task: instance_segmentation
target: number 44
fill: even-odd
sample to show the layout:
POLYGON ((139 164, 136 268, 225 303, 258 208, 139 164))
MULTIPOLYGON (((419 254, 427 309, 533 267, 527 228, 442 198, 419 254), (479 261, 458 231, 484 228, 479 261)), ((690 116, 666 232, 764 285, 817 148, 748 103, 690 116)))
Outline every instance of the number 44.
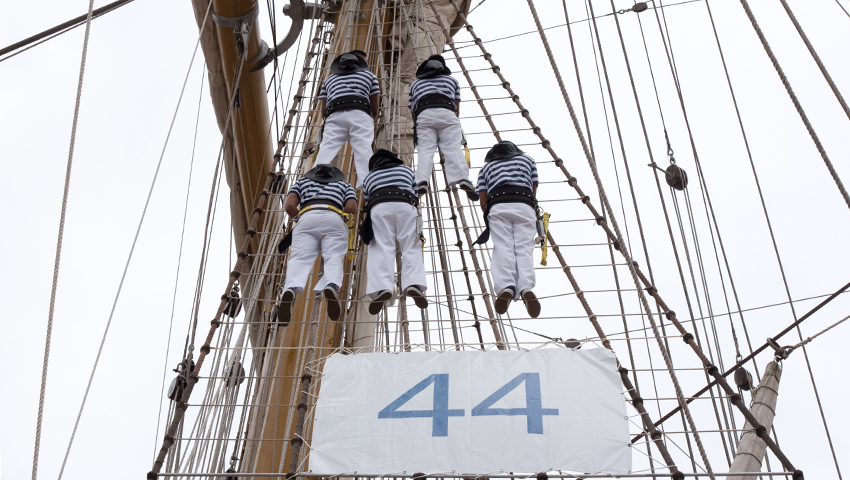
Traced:
MULTIPOLYGON (((448 436, 448 418, 454 416, 465 416, 464 409, 449 409, 448 404, 449 374, 433 374, 421 381, 379 412, 378 419, 395 418, 419 418, 428 417, 432 418, 432 436, 448 436), (402 411, 398 409, 433 383, 434 385, 432 410, 413 410, 402 411)), ((472 409, 471 416, 491 416, 495 415, 516 416, 527 416, 527 434, 543 434, 542 416, 547 415, 559 415, 558 409, 543 408, 540 384, 539 373, 522 373, 497 390, 472 409), (499 400, 524 382, 526 403, 525 408, 490 408, 499 400)))

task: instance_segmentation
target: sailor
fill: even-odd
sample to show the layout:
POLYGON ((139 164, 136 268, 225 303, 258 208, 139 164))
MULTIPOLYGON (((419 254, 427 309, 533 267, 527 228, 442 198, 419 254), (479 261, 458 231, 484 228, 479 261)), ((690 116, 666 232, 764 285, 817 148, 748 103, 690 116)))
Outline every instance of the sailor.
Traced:
POLYGON ((392 296, 396 259, 396 241, 399 246, 402 258, 401 279, 404 294, 412 298, 419 308, 427 308, 428 302, 424 295, 426 288, 426 278, 422 253, 421 221, 417 213, 418 199, 413 190, 414 172, 408 167, 391 151, 380 149, 369 160, 369 173, 364 181, 365 200, 368 201, 365 220, 359 233, 368 247, 367 267, 367 292, 372 300, 369 306, 369 313, 375 315, 392 296))
MULTIPOLYGON (((330 165, 317 165, 296 182, 289 191, 284 207, 286 212, 298 221, 291 233, 291 251, 281 301, 278 307, 277 320, 285 325, 289 323, 293 304, 297 294, 303 290, 316 258, 320 251, 324 260, 323 274, 315 286, 314 293, 321 292, 327 302, 327 314, 333 320, 337 320, 342 312, 339 293, 343 278, 343 259, 349 247, 349 231, 343 217, 356 213, 357 205, 354 189, 344 179, 344 172, 330 165)), ((286 250, 288 241, 285 237, 278 251, 286 250)))
POLYGON ((485 164, 479 173, 476 191, 488 227, 475 243, 486 243, 491 233, 494 243, 491 264, 491 272, 497 297, 494 309, 500 314, 505 314, 511 300, 522 299, 530 316, 536 319, 540 313, 540 304, 532 290, 535 285, 535 274, 533 262, 534 239, 537 232, 536 191, 538 184, 538 174, 534 159, 519 149, 512 142, 502 141, 493 146, 486 155, 485 164))
POLYGON ((412 112, 414 123, 414 141, 417 145, 419 154, 415 178, 418 196, 426 194, 433 167, 433 159, 438 147, 445 157, 445 170, 449 187, 457 185, 469 195, 473 193, 474 187, 469 178, 469 168, 462 149, 462 133, 459 119, 460 97, 460 86, 454 78, 441 55, 433 55, 420 65, 416 73, 417 79, 411 84, 408 105, 412 112))
POLYGON ((373 118, 377 117, 379 108, 379 84, 376 76, 368 70, 365 51, 353 50, 334 59, 330 68, 332 73, 325 81, 320 91, 321 109, 325 119, 321 141, 315 164, 330 164, 346 141, 350 142, 352 148, 357 176, 356 188, 362 188, 363 179, 368 172, 368 161, 372 154, 372 145, 374 134, 373 118))

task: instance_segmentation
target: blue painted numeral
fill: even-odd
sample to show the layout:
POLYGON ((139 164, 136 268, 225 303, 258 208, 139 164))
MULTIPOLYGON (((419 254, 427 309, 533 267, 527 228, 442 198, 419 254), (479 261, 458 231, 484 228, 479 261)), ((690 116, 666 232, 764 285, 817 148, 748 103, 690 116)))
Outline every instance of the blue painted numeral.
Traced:
POLYGON ((543 415, 559 415, 558 409, 542 408, 542 400, 539 373, 522 373, 492 394, 472 409, 471 416, 501 415, 512 416, 523 415, 527 417, 527 434, 543 434, 543 424, 542 419, 543 415), (495 403, 517 387, 525 381, 526 408, 489 408, 495 403))
POLYGON ((403 394, 390 404, 379 412, 378 419, 391 418, 413 418, 432 417, 432 436, 448 436, 448 418, 454 416, 465 416, 464 409, 448 409, 449 374, 433 374, 423 380, 403 394), (398 409, 430 385, 434 383, 433 404, 432 410, 419 410, 399 411, 398 409))

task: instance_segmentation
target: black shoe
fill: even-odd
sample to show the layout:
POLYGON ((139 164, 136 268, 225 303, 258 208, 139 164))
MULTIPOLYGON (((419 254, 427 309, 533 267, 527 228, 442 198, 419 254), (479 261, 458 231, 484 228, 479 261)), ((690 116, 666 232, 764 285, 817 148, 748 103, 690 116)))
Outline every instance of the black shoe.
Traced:
POLYGON ((323 291, 323 295, 326 300, 327 306, 327 315, 332 320, 338 320, 340 317, 342 308, 338 292, 338 287, 334 284, 328 284, 323 291))
POLYGON ((537 318, 540 314, 541 310, 541 306, 536 296, 530 289, 526 289, 521 292, 521 297, 525 305, 527 311, 531 318, 537 318))
POLYGON ((458 182, 457 187, 464 191, 469 199, 474 201, 479 199, 479 196, 475 192, 475 187, 470 180, 465 179, 458 182))
POLYGON ((502 314, 506 313, 509 305, 513 298, 515 294, 515 287, 509 286, 500 292, 495 301, 494 306, 497 313, 502 314))
POLYGON ((385 290, 377 292, 369 305, 369 309, 368 310, 371 315, 376 315, 380 312, 383 307, 385 302, 389 300, 392 296, 392 292, 385 290))
POLYGON ((412 298, 417 307, 424 309, 428 307, 428 302, 424 295, 424 292, 417 285, 413 285, 406 288, 404 292, 407 296, 412 298))
POLYGON ((281 296, 281 300, 278 306, 277 317, 277 322, 286 327, 290 322, 294 301, 296 294, 292 289, 286 289, 281 296))
POLYGON ((419 182, 416 187, 417 191, 417 196, 421 197, 428 193, 428 183, 426 182, 419 182))

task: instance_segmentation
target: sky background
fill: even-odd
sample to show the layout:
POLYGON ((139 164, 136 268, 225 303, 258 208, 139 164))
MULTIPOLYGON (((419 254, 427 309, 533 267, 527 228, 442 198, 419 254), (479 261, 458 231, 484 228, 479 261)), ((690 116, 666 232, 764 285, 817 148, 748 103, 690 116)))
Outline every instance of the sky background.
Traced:
MULTIPOLYGON (((51 351, 39 470, 43 478, 57 476, 197 39, 197 28, 189 1, 138 0, 93 22, 74 158, 51 351)), ((168 381, 182 351, 200 255, 207 202, 221 138, 210 103, 199 50, 186 89, 65 472, 65 478, 109 478, 143 475, 160 440, 156 435, 190 165, 192 174, 168 362, 168 381)), ((0 64, 4 98, 0 127, 2 178, 0 222, 6 233, 0 237, 0 289, 8 297, 0 326, 0 468, 0 479, 27 478, 30 474, 54 253, 84 29, 79 28, 0 64)), ((738 1, 711 3, 793 299, 829 294, 850 280, 850 259, 844 246, 850 232, 850 214, 763 51, 738 1)), ((666 14, 689 120, 744 309, 784 302, 786 298, 703 1, 667 7, 666 14)), ((850 179, 850 124, 778 2, 752 2, 752 7, 841 178, 850 179)), ((589 191, 592 179, 537 34, 486 44, 497 63, 573 173, 589 191)), ((639 201, 646 212, 645 227, 660 290, 677 311, 684 311, 654 183, 612 16, 598 21, 639 201)), ((811 478, 836 478, 801 353, 785 362, 777 415, 777 429, 784 452, 811 478)), ((850 327, 846 324, 812 343, 809 354, 841 467, 850 469, 850 417, 844 404, 849 391, 842 353, 850 327)), ((850 64, 845 59, 850 42, 850 18, 838 6, 850 9, 847 0, 788 1, 842 93, 850 92, 850 64)), ((622 162, 615 137, 611 156, 587 28, 583 23, 573 27, 597 157, 609 195, 619 212, 612 158, 622 162)), ((697 185, 693 156, 653 16, 641 15, 667 127, 676 157, 697 185)), ((666 165, 663 131, 635 14, 619 15, 656 162, 666 165)), ((7 18, 17 18, 0 31, 2 47, 86 12, 87 1, 20 2, 6 6, 7 18)), ((233 258, 227 198, 219 197, 200 319, 213 316, 233 258)), ((488 0, 469 17, 484 41, 535 29, 525 2, 488 0)), ((792 322, 789 309, 784 307, 760 310, 747 318, 754 346, 792 322)), ((548 30, 549 39, 574 104, 579 95, 565 28, 548 30)), ((803 335, 811 335, 850 313, 850 301, 841 298, 803 325, 803 335)), ((544 27, 564 23, 561 2, 537 1, 544 27)), ((585 18, 583 2, 567 1, 572 21, 585 18)), ((259 25, 270 44, 268 15, 262 8, 259 25)), ((594 1, 597 16, 611 11, 610 2, 594 1)), ((798 314, 817 304, 817 300, 798 303, 798 314)), ((628 224, 636 232, 635 216, 626 206, 628 224)), ((280 13, 279 39, 289 26, 280 13)), ((585 335, 578 328, 563 337, 585 335)), ((616 10, 632 5, 618 0, 616 10)), ((480 165, 483 150, 472 159, 480 165)))

